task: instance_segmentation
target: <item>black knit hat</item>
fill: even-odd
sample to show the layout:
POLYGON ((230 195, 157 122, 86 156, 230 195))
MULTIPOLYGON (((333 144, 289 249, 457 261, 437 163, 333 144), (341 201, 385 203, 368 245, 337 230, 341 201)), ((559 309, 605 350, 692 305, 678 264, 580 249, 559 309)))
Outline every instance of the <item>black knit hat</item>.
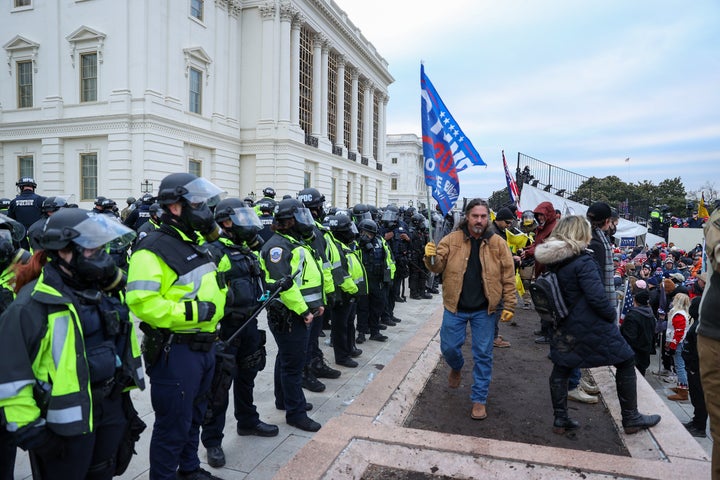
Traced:
POLYGON ((610 207, 607 203, 603 202, 594 202, 588 209, 586 215, 588 219, 592 222, 598 222, 606 220, 612 216, 612 211, 610 207))
POLYGON ((649 296, 650 296, 648 291, 643 289, 639 291, 634 295, 634 299, 638 305, 644 306, 648 305, 649 300, 649 296))
POLYGON ((504 208, 500 208, 496 214, 496 216, 495 220, 500 221, 511 221, 515 219, 515 217, 510 209, 506 207, 502 207, 504 208))

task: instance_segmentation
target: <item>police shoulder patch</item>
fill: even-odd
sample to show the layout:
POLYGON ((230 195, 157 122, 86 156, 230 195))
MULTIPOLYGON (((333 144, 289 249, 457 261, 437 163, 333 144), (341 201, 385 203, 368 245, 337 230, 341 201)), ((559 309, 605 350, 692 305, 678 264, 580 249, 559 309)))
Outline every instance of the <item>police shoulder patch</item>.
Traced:
POLYGON ((283 249, 280 247, 273 247, 269 252, 269 258, 272 263, 277 263, 282 259, 283 249))

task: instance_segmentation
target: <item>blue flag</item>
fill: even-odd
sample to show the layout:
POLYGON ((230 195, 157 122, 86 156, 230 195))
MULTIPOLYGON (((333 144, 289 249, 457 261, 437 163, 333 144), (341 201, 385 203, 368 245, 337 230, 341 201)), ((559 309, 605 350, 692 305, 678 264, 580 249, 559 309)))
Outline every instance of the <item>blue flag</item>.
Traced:
POLYGON ((425 183, 431 188, 433 196, 437 202, 443 214, 447 214, 454 206, 459 196, 459 181, 457 173, 472 165, 485 165, 485 163, 461 130, 445 106, 431 82, 425 74, 423 65, 421 65, 421 111, 423 152, 425 159, 425 183))

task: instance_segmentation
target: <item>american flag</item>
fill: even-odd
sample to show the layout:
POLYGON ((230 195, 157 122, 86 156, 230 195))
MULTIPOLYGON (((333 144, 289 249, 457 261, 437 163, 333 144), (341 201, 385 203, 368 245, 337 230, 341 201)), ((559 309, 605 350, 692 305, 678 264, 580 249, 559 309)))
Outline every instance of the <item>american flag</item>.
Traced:
POLYGON ((517 207, 518 212, 521 210, 519 204, 519 199, 520 195, 518 187, 515 181, 510 174, 503 150, 502 151, 502 155, 503 163, 509 195, 511 200, 517 207))
POLYGON ((630 281, 626 281, 624 300, 623 305, 621 310, 619 323, 621 324, 628 313, 633 306, 633 298, 630 281))

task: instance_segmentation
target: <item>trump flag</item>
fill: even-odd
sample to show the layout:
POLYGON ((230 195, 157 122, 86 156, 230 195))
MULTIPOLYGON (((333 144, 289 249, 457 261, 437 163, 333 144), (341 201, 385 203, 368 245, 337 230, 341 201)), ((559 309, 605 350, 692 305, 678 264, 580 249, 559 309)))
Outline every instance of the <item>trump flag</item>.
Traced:
POLYGON ((447 214, 454 206, 459 196, 459 181, 457 173, 472 165, 485 165, 485 163, 461 130, 445 106, 431 82, 425 74, 423 65, 421 65, 421 107, 422 135, 424 160, 425 182, 431 188, 433 196, 437 202, 443 214, 447 214))

